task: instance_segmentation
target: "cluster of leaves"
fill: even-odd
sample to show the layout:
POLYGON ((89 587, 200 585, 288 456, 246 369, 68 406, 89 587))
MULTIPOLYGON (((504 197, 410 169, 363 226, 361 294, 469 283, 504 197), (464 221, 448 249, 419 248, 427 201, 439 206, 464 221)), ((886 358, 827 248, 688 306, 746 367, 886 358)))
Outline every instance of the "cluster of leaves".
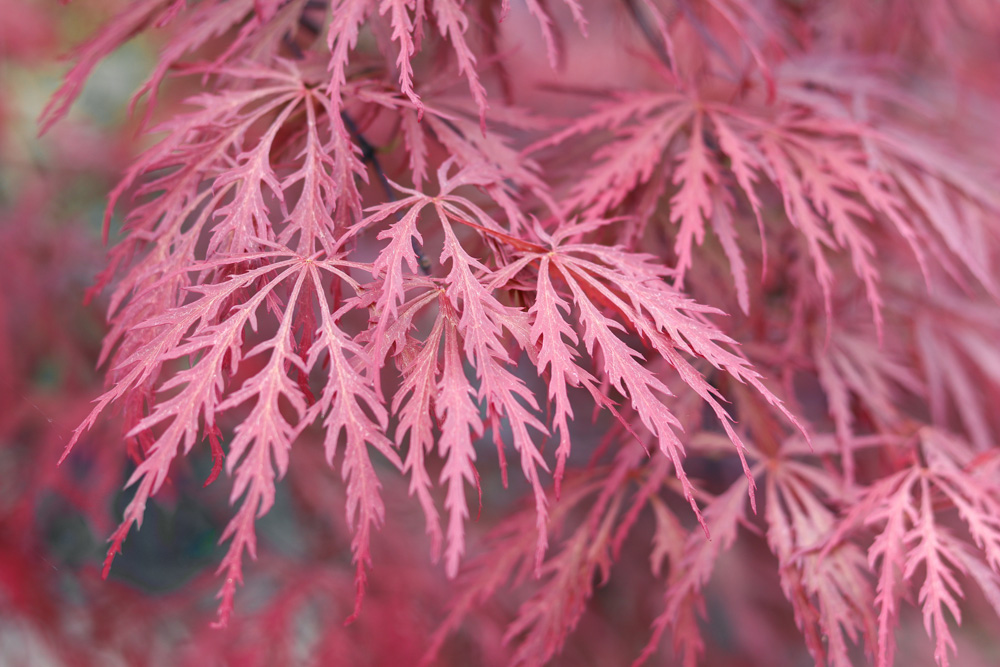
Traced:
MULTIPOLYGON (((655 655, 666 632, 689 665, 710 651, 701 622, 706 590, 725 554, 765 547, 786 605, 816 664, 854 665, 862 648, 878 666, 892 664, 902 601, 915 593, 938 665, 948 665, 965 592, 976 589, 1000 613, 1000 490, 996 457, 1000 418, 988 407, 1000 399, 1000 241, 995 92, 978 68, 997 55, 1000 14, 989 2, 935 0, 919 11, 902 2, 781 2, 777 0, 630 0, 621 4, 408 0, 134 0, 76 53, 76 63, 41 118, 45 129, 63 117, 98 62, 138 32, 164 40, 156 68, 137 94, 156 142, 134 161, 110 196, 104 235, 120 207, 124 228, 94 293, 110 286, 109 329, 101 354, 109 385, 72 437, 65 454, 114 407, 124 419, 132 494, 105 560, 104 575, 181 458, 203 448, 214 462, 206 486, 225 469, 232 482, 217 626, 230 624, 246 555, 257 556, 257 522, 275 506, 279 480, 318 453, 341 475, 354 576, 353 620, 360 619, 376 535, 387 519, 387 488, 404 483, 423 512, 428 552, 460 589, 424 657, 431 663, 480 606, 516 581, 533 590, 500 637, 481 631, 476 640, 511 645, 513 664, 543 664, 561 652, 602 582, 645 557, 663 593, 639 660, 655 655), (477 494, 481 512, 526 496, 531 507, 510 510, 486 539, 468 538, 477 494), (607 434, 594 440, 578 422, 588 412, 607 434), (522 481, 508 485, 506 458, 513 448, 522 481), (941 58, 928 58, 921 41, 930 31, 941 58)), ((748 604, 735 587, 721 593, 733 610, 748 604)))

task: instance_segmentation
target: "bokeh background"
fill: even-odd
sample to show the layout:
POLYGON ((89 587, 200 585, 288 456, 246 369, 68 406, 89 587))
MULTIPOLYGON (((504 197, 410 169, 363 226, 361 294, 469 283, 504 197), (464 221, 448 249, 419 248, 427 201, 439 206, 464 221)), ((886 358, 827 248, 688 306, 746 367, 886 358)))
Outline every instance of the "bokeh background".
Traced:
MULTIPOLYGON (((411 665, 422 655, 456 590, 427 559, 422 523, 402 484, 385 488, 388 524, 375 540, 376 562, 362 618, 347 629, 341 625, 353 606, 353 576, 340 477, 325 466, 320 447, 299 447, 274 509, 258 525, 260 560, 250 565, 234 621, 227 629, 212 629, 218 584, 214 571, 224 550, 216 544, 229 517, 227 478, 202 489, 212 461, 199 450, 180 464, 169 484, 148 507, 142 530, 132 532, 106 581, 99 576, 107 542, 129 497, 121 488, 133 469, 115 419, 102 419, 60 467, 56 465, 69 438, 102 388, 102 372, 95 367, 104 331, 105 302, 99 294, 85 304, 85 295, 104 262, 101 230, 106 194, 142 143, 126 110, 129 98, 156 61, 156 37, 133 41, 102 63, 68 117, 39 138, 36 120, 68 65, 63 57, 107 18, 113 3, 99 1, 0 0, 0 665, 411 665)), ((619 567, 611 585, 599 589, 574 638, 556 662, 567 665, 620 665, 637 655, 648 639, 648 621, 659 612, 660 591, 643 576, 619 567)), ((786 634, 758 634, 756 642, 786 642, 787 665, 811 665, 787 607, 783 606, 768 552, 740 553, 740 558, 761 558, 759 581, 728 581, 723 560, 719 585, 740 588, 745 609, 709 608, 715 645, 706 664, 755 665, 754 657, 725 649, 752 640, 754 628, 787 628, 786 634)), ((504 664, 507 655, 481 652, 483 646, 500 646, 504 626, 522 598, 504 593, 470 618, 436 663, 452 665, 504 664)), ((906 613, 900 631, 899 664, 930 664, 929 644, 916 613, 906 613)), ((971 617, 960 633, 990 656, 994 639, 971 617)), ((484 507, 501 516, 517 493, 502 494, 486 479, 484 507)), ((160 114, 168 114, 175 101, 169 89, 160 97, 160 114)), ((990 69, 977 65, 956 73, 984 78, 990 69)), ((982 89, 993 89, 999 79, 975 83, 982 89)))

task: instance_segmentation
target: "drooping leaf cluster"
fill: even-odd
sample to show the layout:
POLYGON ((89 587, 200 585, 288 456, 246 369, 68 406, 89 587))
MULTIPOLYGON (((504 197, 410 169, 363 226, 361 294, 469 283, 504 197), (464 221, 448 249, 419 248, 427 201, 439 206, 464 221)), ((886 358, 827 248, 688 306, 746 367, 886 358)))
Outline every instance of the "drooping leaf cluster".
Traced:
POLYGON ((1000 532, 995 457, 1000 421, 990 406, 1000 398, 1000 250, 996 94, 979 70, 999 48, 1000 11, 984 3, 800 3, 759 0, 632 0, 619 4, 417 0, 385 1, 135 0, 85 45, 42 118, 46 129, 65 114, 98 61, 142 31, 162 40, 159 62, 136 98, 153 140, 111 193, 104 233, 120 213, 122 231, 96 287, 110 289, 109 328, 101 355, 109 385, 66 449, 114 409, 123 416, 133 492, 105 560, 104 575, 180 459, 201 447, 232 480, 217 624, 232 617, 245 556, 257 557, 257 521, 274 508, 279 481, 314 442, 343 483, 358 619, 373 562, 373 539, 389 519, 383 488, 403 482, 423 512, 428 553, 463 587, 426 654, 429 662, 472 610, 513 581, 534 587, 503 635, 515 664, 547 663, 572 637, 598 582, 613 579, 622 560, 642 552, 663 593, 641 660, 651 657, 667 632, 689 665, 705 653, 704 592, 725 553, 754 541, 767 551, 790 614, 816 664, 892 663, 901 601, 915 597, 940 665, 949 664, 964 591, 973 586, 1000 613, 1000 532), (468 539, 473 520, 499 501, 489 475, 531 504, 509 514, 485 544, 468 539), (935 58, 916 47, 932 31, 935 58), (519 463, 521 479, 508 480, 507 457, 519 463), (590 438, 590 418, 606 433, 590 438))

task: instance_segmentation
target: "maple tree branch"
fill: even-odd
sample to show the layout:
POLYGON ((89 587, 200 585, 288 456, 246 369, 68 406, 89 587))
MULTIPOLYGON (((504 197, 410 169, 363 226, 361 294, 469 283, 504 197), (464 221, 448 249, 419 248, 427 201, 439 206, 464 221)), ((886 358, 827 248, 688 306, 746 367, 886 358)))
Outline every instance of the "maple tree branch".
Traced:
POLYGON ((666 47, 661 43, 657 36, 654 28, 650 25, 649 21, 643 14, 638 4, 638 0, 624 0, 624 4, 658 58, 673 72, 674 67, 666 47))
POLYGON ((722 59, 732 72, 734 77, 739 75, 739 68, 719 42, 711 33, 695 13, 686 0, 677 0, 677 5, 684 16, 698 34, 712 50, 719 54, 722 59))
MULTIPOLYGON (((397 200, 392 188, 376 154, 377 148, 366 139, 351 116, 345 111, 341 111, 341 117, 348 130, 357 142, 362 151, 362 161, 370 165, 380 183, 389 202, 393 202, 397 200)), ((413 249, 417 256, 419 268, 426 275, 430 275, 431 265, 414 238, 412 242, 413 249)), ((402 215, 397 213, 397 219, 401 219, 402 215)))

